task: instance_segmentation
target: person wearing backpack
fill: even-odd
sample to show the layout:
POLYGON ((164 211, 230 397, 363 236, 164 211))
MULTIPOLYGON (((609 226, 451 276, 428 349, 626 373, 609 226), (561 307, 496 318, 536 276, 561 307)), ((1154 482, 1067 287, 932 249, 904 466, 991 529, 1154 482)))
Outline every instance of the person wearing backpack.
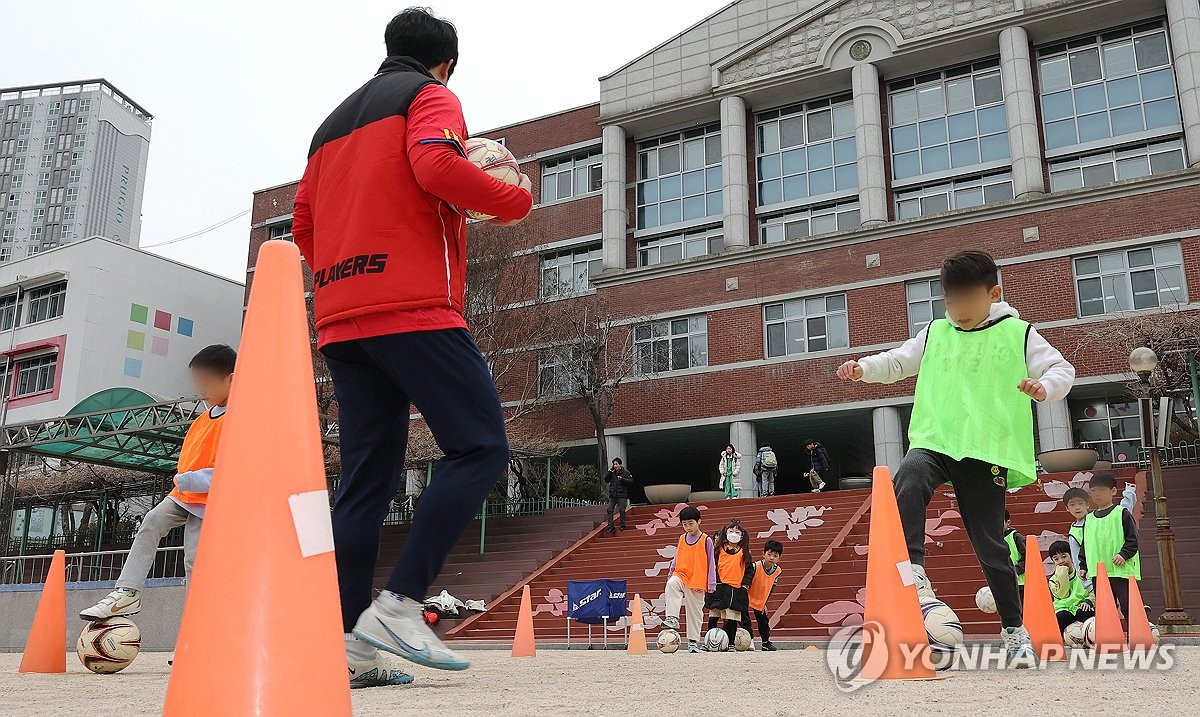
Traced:
POLYGON ((758 497, 774 496, 775 480, 778 466, 776 454, 768 444, 759 448, 753 470, 758 484, 758 497))

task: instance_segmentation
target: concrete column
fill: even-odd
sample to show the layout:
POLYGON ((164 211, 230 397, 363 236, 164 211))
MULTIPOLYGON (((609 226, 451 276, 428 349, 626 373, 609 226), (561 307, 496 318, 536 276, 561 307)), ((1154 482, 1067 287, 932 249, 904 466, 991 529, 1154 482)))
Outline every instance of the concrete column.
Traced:
POLYGON ((621 458, 624 465, 632 471, 635 469, 629 467, 629 458, 627 454, 627 447, 625 435, 605 435, 605 442, 607 453, 607 463, 609 466, 614 458, 621 458))
POLYGON ((749 196, 747 146, 746 105, 742 97, 730 96, 722 98, 720 108, 723 191, 723 237, 725 249, 746 248, 750 245, 749 196))
POLYGON ((1186 151, 1188 166, 1200 166, 1200 5, 1194 0, 1166 0, 1169 34, 1184 129, 1186 151))
POLYGON ((1069 448, 1073 447, 1073 436, 1068 405, 1066 399, 1061 401, 1036 403, 1036 413, 1040 450, 1045 451, 1069 448))
POLYGON ((878 72, 874 65, 867 63, 859 63, 852 68, 852 82, 856 128, 857 166, 859 189, 860 218, 862 226, 871 226, 886 223, 888 214, 885 167, 878 72))
MULTIPOLYGON (((730 423, 729 441, 742 456, 744 464, 747 458, 752 465, 743 465, 743 473, 749 470, 752 466, 753 459, 758 449, 755 423, 742 421, 730 423)), ((718 446, 714 454, 714 462, 717 455, 725 446, 718 446)), ((743 475, 743 489, 746 489, 745 476, 743 475)))
POLYGON ((1011 26, 1002 30, 999 36, 1002 78, 1015 197, 1037 195, 1045 193, 1042 166, 1042 158, 1038 135, 1036 108, 1037 99, 1034 90, 1028 35, 1023 27, 1011 26))
POLYGON ((625 128, 614 125, 604 126, 602 133, 603 149, 602 180, 602 219, 603 263, 604 269, 625 269, 627 265, 626 239, 628 218, 626 186, 627 182, 626 138, 625 128))
POLYGON ((874 409, 872 414, 875 451, 875 461, 877 466, 887 466, 894 474, 904 456, 904 439, 902 421, 900 411, 895 407, 888 406, 874 409))

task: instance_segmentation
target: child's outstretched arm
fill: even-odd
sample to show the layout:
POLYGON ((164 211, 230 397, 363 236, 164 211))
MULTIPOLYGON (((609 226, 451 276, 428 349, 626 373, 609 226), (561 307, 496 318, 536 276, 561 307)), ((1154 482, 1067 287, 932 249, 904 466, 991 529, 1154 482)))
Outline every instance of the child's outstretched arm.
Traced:
POLYGON ((1137 502, 1136 487, 1133 483, 1127 483, 1125 488, 1122 493, 1122 497, 1120 504, 1128 511, 1132 512, 1133 509, 1137 502))
POLYGON ((1064 399, 1072 388, 1075 378, 1075 368, 1062 354, 1034 329, 1030 327, 1026 343, 1026 359, 1029 378, 1021 382, 1019 389, 1038 402, 1055 401, 1064 399))
POLYGON ((717 575, 714 544, 712 538, 708 537, 706 540, 706 549, 708 561, 708 577, 707 592, 714 592, 716 585, 716 579, 717 575))
POLYGON ((891 384, 918 374, 925 347, 928 328, 923 328, 917 335, 897 348, 857 360, 846 361, 837 371, 837 378, 844 380, 860 381, 868 383, 891 384))
POLYGON ((206 468, 178 474, 176 477, 176 482, 180 491, 195 493, 206 493, 210 491, 211 484, 214 468, 206 468))

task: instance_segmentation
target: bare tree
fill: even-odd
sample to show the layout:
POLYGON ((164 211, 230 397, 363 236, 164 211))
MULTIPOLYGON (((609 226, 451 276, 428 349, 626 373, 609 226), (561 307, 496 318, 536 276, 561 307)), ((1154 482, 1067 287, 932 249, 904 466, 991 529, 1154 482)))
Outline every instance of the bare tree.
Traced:
POLYGON ((653 347, 643 354, 635 344, 634 321, 619 320, 615 312, 596 294, 572 301, 572 309, 561 316, 560 343, 552 350, 555 374, 547 379, 560 393, 582 397, 593 420, 598 446, 598 469, 607 470, 608 460, 605 435, 618 401, 620 386, 635 376, 651 375, 658 365, 653 347))
POLYGON ((1195 439, 1200 437, 1196 415, 1197 407, 1193 405, 1192 381, 1188 363, 1188 354, 1200 347, 1200 313, 1166 309, 1160 312, 1123 316, 1111 321, 1086 325, 1075 329, 1080 336, 1076 344, 1074 353, 1076 360, 1089 356, 1110 356, 1121 365, 1125 365, 1129 352, 1138 347, 1150 347, 1160 358, 1159 368, 1151 375, 1149 384, 1135 378, 1127 382, 1126 389, 1132 397, 1168 395, 1184 406, 1191 406, 1191 411, 1173 411, 1173 423, 1177 432, 1195 439))

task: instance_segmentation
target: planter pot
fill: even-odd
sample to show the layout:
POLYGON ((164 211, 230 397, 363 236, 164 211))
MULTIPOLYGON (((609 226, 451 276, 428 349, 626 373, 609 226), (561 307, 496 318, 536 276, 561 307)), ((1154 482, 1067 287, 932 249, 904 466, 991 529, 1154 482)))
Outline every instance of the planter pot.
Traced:
POLYGON ((1094 449, 1076 448, 1047 451, 1039 453, 1037 457, 1043 468, 1049 473, 1077 472, 1093 469, 1098 459, 1098 453, 1094 449))
POLYGON ((863 476, 857 476, 853 477, 844 477, 839 480, 839 488, 846 490, 870 488, 872 484, 872 478, 863 476))
POLYGON ((1113 468, 1113 464, 1111 461, 1103 460, 1097 460, 1091 470, 1094 472, 1110 472, 1113 468))
POLYGON ((725 500, 726 497, 724 491, 699 491, 690 493, 687 497, 688 503, 711 502, 725 500))
POLYGON ((673 505, 687 501, 692 486, 688 484, 661 484, 645 486, 644 490, 648 501, 652 504, 669 504, 673 505))

